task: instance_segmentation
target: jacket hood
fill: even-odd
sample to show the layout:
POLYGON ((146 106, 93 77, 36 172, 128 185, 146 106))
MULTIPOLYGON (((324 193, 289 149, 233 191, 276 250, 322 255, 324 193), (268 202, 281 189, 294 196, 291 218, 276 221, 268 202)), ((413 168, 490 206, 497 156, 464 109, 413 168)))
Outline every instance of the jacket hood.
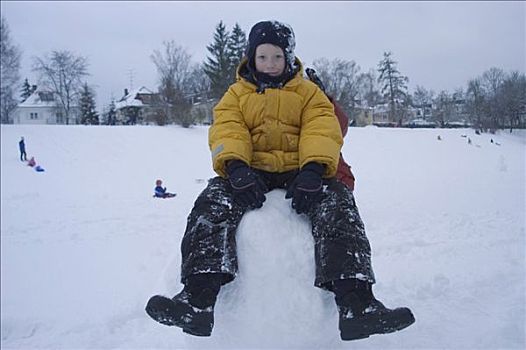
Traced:
POLYGON ((253 72, 255 69, 255 64, 254 60, 256 49, 259 45, 266 43, 280 47, 285 55, 285 62, 290 71, 294 71, 295 56, 294 52, 295 46, 295 37, 293 29, 290 25, 274 20, 262 21, 255 24, 249 33, 247 45, 246 56, 248 59, 248 66, 253 72))

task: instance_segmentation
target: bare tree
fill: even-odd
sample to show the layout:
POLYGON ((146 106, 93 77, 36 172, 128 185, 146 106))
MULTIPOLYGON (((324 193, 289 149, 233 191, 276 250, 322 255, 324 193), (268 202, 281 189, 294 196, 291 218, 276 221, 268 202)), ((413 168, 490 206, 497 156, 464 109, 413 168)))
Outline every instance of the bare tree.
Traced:
POLYGON ((185 49, 175 43, 172 39, 171 41, 164 41, 162 50, 155 50, 151 57, 152 60, 156 66, 160 78, 165 78, 170 80, 173 87, 179 90, 184 90, 185 85, 188 81, 188 77, 191 71, 191 55, 187 53, 185 49))
POLYGON ((484 126, 483 119, 484 119, 486 104, 486 95, 480 78, 476 78, 468 81, 468 85, 466 93, 466 107, 469 118, 474 127, 478 130, 482 130, 484 126))
POLYGON ((502 84, 501 92, 503 103, 503 114, 509 127, 511 133, 514 127, 526 127, 526 125, 523 125, 521 119, 521 114, 526 114, 526 75, 517 71, 512 71, 502 84))
POLYGON ((430 90, 426 90, 423 86, 417 85, 416 89, 413 95, 413 100, 414 106, 420 110, 422 119, 425 119, 431 116, 433 98, 434 92, 430 90))
POLYGON ((189 79, 188 85, 188 89, 193 95, 198 97, 202 101, 207 100, 210 96, 211 90, 210 92, 211 86, 210 81, 207 75, 204 70, 203 64, 195 64, 192 66, 191 73, 189 79))
POLYGON ((371 69, 367 72, 363 73, 359 75, 359 95, 361 100, 366 103, 368 107, 373 107, 380 103, 382 98, 377 81, 376 73, 374 69, 371 69))
POLYGON ((469 81, 466 93, 466 105, 468 114, 472 122, 477 129, 481 131, 492 131, 509 126, 511 131, 513 127, 525 127, 526 120, 524 120, 526 113, 526 76, 522 73, 516 71, 507 74, 501 69, 494 67, 486 71, 480 76, 469 81))
POLYGON ((168 122, 176 122, 186 127, 190 126, 193 122, 190 117, 190 112, 191 104, 188 100, 192 90, 189 90, 191 77, 193 73, 191 62, 191 55, 187 53, 185 49, 172 40, 163 42, 163 50, 155 50, 151 57, 157 69, 159 80, 159 92, 161 96, 163 104, 162 111, 158 111, 156 117, 158 124, 164 124, 168 122))
POLYGON ((327 93, 339 102, 352 119, 354 117, 356 105, 360 91, 360 67, 353 61, 349 61, 341 59, 335 59, 331 61, 325 58, 321 58, 314 60, 313 65, 315 68, 321 81, 322 81, 326 88, 327 93))
POLYGON ((438 95, 435 100, 435 104, 434 119, 438 122, 441 127, 444 127, 447 123, 451 121, 452 116, 454 112, 454 101, 453 96, 446 91, 441 91, 438 95))
POLYGON ((82 85, 82 79, 89 74, 87 70, 88 63, 86 58, 81 56, 76 56, 71 52, 66 50, 64 51, 52 51, 51 54, 43 57, 34 57, 33 70, 39 74, 40 82, 58 98, 57 106, 65 119, 66 124, 69 124, 72 119, 76 123, 78 122, 76 114, 76 104, 82 85))
POLYGON ((487 98, 487 109, 488 113, 486 117, 486 123, 489 127, 491 131, 500 128, 502 123, 500 112, 504 109, 502 97, 500 91, 505 79, 505 72, 501 69, 493 67, 483 73, 481 79, 487 98))
POLYGON ((12 42, 8 25, 6 20, 2 15, 0 25, 0 100, 0 112, 1 116, 0 118, 2 123, 11 123, 10 113, 17 107, 17 100, 15 97, 15 89, 20 79, 19 72, 20 66, 21 50, 12 42))

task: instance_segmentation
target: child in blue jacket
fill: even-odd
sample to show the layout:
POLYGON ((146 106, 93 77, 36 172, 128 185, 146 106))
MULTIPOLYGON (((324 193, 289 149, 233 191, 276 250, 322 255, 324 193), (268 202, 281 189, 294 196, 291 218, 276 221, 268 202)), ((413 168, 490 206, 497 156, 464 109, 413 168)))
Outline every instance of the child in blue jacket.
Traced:
POLYGON ((166 192, 166 187, 162 187, 162 180, 156 180, 156 186, 154 190, 154 197, 159 198, 169 198, 177 196, 175 195, 177 194, 166 192))

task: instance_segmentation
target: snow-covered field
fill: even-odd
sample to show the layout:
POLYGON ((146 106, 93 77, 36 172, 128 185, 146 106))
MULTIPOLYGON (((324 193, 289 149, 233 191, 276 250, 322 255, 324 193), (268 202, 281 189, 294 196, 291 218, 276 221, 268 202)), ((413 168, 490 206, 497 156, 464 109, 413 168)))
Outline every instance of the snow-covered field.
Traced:
POLYGON ((344 148, 345 158, 351 163, 357 179, 355 195, 373 250, 373 263, 378 281, 374 292, 388 307, 409 306, 416 316, 416 323, 404 331, 353 342, 341 342, 337 329, 337 314, 331 295, 314 287, 313 249, 309 222, 292 211, 283 191, 270 192, 263 208, 246 214, 238 232, 240 271, 238 278, 222 290, 216 308, 216 325, 211 338, 193 338, 174 328, 162 326, 150 319, 143 310, 149 296, 158 293, 173 296, 179 289, 179 246, 192 203, 212 175, 206 128, 150 127, 21 126, 1 125, 1 349, 215 348, 228 349, 270 348, 429 349, 525 349, 525 212, 525 164, 526 134, 475 135, 472 130, 426 130, 350 128, 344 148), (18 160, 18 140, 24 135, 28 152, 46 171, 39 174, 18 160), (162 200, 151 198, 157 177, 178 196, 174 199, 162 200))

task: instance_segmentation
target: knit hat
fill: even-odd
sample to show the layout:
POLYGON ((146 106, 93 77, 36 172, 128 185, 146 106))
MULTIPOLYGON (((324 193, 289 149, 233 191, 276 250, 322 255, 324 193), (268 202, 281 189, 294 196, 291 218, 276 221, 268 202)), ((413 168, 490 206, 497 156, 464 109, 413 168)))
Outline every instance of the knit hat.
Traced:
POLYGON ((293 71, 295 59, 294 48, 295 50, 295 37, 292 28, 287 24, 276 21, 262 21, 255 24, 250 31, 248 40, 247 51, 248 64, 251 70, 255 71, 255 61, 254 61, 256 49, 259 45, 267 43, 275 45, 279 47, 283 50, 285 57, 286 65, 289 69, 289 71, 293 71))

